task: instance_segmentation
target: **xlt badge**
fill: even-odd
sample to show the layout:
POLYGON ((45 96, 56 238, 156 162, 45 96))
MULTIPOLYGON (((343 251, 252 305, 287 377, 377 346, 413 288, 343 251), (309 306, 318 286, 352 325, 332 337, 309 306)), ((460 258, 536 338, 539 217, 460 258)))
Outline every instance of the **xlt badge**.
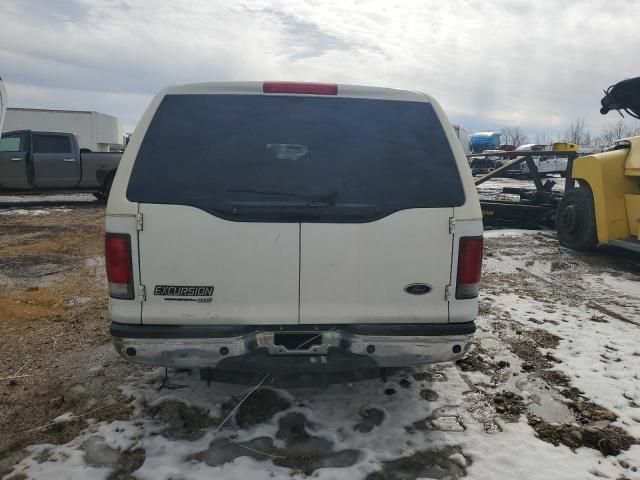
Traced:
POLYGON ((169 301, 190 301, 202 303, 211 303, 214 290, 214 286, 187 286, 165 285, 156 285, 154 289, 154 295, 165 297, 164 300, 169 301))

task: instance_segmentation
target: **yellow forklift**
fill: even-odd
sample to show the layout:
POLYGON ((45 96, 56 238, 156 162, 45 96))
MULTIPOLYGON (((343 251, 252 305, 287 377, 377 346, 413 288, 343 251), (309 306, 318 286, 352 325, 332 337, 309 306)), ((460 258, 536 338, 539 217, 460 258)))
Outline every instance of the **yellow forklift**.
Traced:
MULTIPOLYGON (((563 246, 576 250, 588 250, 599 245, 611 245, 640 253, 640 136, 620 140, 612 147, 601 153, 575 158, 568 166, 564 193, 557 208, 556 225, 559 241, 563 246)), ((610 87, 601 101, 601 113, 605 114, 612 110, 624 111, 632 117, 640 119, 640 76, 622 81, 610 87)))

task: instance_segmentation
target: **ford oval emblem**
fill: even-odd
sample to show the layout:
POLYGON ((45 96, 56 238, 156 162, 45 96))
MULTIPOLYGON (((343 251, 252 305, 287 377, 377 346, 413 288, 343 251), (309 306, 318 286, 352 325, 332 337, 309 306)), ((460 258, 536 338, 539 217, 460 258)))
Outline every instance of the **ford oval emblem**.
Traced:
POLYGON ((403 289, 406 293, 414 295, 423 295, 428 293, 433 289, 430 285, 422 283, 416 283, 408 285, 403 289))

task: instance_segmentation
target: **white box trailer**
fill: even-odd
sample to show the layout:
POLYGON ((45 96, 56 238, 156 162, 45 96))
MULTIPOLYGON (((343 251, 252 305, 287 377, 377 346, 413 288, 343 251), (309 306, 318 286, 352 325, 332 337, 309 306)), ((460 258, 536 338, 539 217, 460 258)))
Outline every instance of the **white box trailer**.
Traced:
POLYGON ((7 106, 7 94, 1 78, 0 79, 0 132, 4 131, 3 130, 3 124, 5 117, 7 106))
POLYGON ((113 116, 93 111, 56 110, 46 109, 14 108, 8 108, 3 131, 27 130, 66 133, 72 133, 76 135, 81 149, 97 152, 120 151, 124 146, 124 138, 123 131, 118 118, 113 116))

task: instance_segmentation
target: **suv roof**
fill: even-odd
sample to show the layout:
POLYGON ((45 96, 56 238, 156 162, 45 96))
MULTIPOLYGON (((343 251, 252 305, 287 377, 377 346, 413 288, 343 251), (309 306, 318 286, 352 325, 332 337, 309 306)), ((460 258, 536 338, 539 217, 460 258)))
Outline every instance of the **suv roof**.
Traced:
MULTIPOLYGON (((252 82, 214 82, 198 83, 174 86, 167 87, 162 93, 163 95, 220 93, 231 94, 263 94, 263 87, 265 83, 278 83, 276 82, 262 82, 254 81, 252 82)), ((337 96, 344 97, 378 99, 405 101, 410 101, 433 102, 432 97, 422 92, 398 89, 345 84, 333 84, 337 86, 337 96)), ((288 83, 313 85, 313 83, 305 82, 285 82, 288 83)), ((289 93, 275 93, 272 95, 286 95, 289 93)), ((317 96, 319 95, 293 94, 290 95, 296 95, 317 96)))

